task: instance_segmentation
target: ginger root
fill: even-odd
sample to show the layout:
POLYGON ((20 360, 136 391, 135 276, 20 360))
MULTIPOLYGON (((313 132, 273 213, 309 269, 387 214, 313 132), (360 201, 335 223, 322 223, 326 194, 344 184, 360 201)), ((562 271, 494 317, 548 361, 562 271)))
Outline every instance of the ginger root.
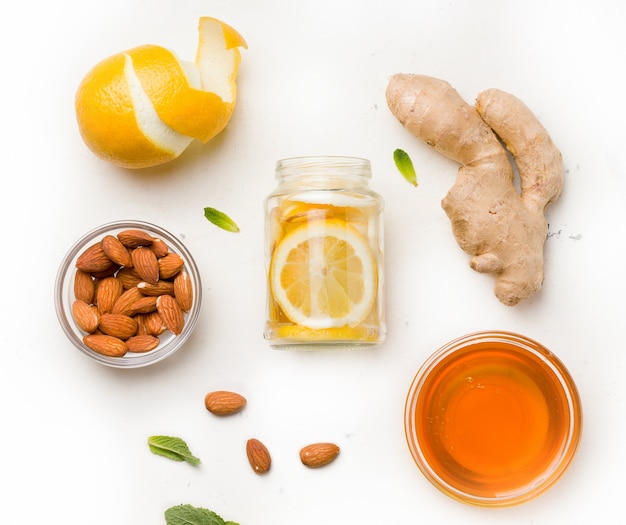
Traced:
POLYGON ((451 222, 453 233, 459 246, 471 256, 470 265, 477 272, 495 274, 495 294, 503 304, 511 306, 537 292, 543 284, 543 252, 548 229, 545 208, 560 195, 563 184, 562 156, 545 129, 530 110, 515 96, 496 89, 490 89, 478 95, 475 107, 468 105, 448 82, 428 76, 397 74, 390 79, 386 93, 389 109, 407 130, 439 152, 460 164, 456 181, 442 201, 442 206, 451 222), (520 178, 520 191, 515 187, 513 166, 506 149, 511 153, 520 178))

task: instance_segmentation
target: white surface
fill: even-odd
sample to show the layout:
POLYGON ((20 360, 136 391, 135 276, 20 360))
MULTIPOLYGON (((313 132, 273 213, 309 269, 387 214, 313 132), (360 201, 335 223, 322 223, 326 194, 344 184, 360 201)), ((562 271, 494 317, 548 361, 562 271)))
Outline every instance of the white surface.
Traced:
POLYGON ((625 106, 623 71, 626 47, 626 4, 618 0, 560 2, 528 1, 316 1, 270 0, 51 2, 10 2, 2 30, 3 174, 3 354, 0 372, 2 523, 160 524, 166 507, 182 503, 207 507, 243 525, 414 523, 574 524, 595 522, 616 523, 622 518, 626 400, 624 339, 626 170, 623 161, 625 106), (585 411, 583 440, 571 469, 553 489, 535 501, 507 510, 474 509, 443 496, 424 479, 410 458, 403 432, 403 400, 418 366, 440 345, 464 333, 490 328, 514 330, 543 342, 563 360, 578 384, 585 411), (550 235, 546 247, 546 281, 542 292, 524 304, 507 309, 492 294, 492 278, 471 272, 438 203, 454 180, 456 166, 409 136, 388 112, 383 95, 388 77, 395 72, 415 72, 447 78, 469 102, 481 90, 496 86, 515 93, 536 112, 563 153, 567 174, 563 197, 549 209, 550 235), (264 313, 263 198, 274 187, 273 170, 277 158, 305 154, 342 154, 369 157, 375 170, 372 185, 386 200, 386 235, 388 340, 381 349, 355 352, 295 353, 272 351, 261 337, 264 313), (204 302, 197 331, 183 351, 152 369, 121 371, 92 363, 69 344, 55 319, 52 290, 57 266, 76 238, 101 223, 127 218, 152 221, 180 236, 197 259, 204 281, 204 302), (96 159, 81 142, 74 119, 73 94, 82 77, 99 59, 145 42, 165 45, 186 59, 195 57, 197 17, 213 15, 235 26, 248 40, 239 78, 239 104, 227 131, 207 145, 194 144, 177 162, 142 172, 128 172, 96 159), (160 433, 181 436, 204 462, 198 469, 151 455, 145 442, 148 436, 160 433), (244 412, 227 420, 213 417, 202 406, 206 391, 225 388, 239 391, 250 399, 244 412), (335 464, 311 472, 299 465, 298 448, 317 439, 335 441, 343 449, 335 464), (261 438, 273 453, 273 470, 263 478, 251 473, 243 450, 248 437, 261 438), (393 167, 392 151, 403 147, 416 163, 420 187, 412 189, 393 167), (238 235, 221 231, 203 219, 205 205, 228 212, 242 228, 238 235))

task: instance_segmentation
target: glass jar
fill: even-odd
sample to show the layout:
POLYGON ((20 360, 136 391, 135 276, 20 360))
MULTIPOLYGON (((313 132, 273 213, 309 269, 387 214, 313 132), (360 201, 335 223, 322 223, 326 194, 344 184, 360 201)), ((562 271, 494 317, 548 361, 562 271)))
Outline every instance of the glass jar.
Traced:
POLYGON ((383 200, 368 185, 371 174, 370 162, 365 159, 349 157, 301 157, 279 160, 276 166, 277 187, 265 200, 265 249, 267 268, 267 305, 264 337, 276 348, 360 347, 380 344, 385 339, 383 252, 383 200))

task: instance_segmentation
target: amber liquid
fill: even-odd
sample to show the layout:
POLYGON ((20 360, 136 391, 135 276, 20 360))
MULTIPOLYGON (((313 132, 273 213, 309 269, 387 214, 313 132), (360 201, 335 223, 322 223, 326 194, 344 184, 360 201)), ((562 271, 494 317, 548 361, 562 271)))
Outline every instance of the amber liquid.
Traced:
POLYGON ((483 342, 473 344, 461 351, 448 356, 430 373, 422 387, 415 409, 416 437, 420 444, 424 460, 439 479, 438 483, 484 498, 499 498, 518 493, 536 483, 569 445, 571 402, 550 365, 543 359, 501 342, 483 342))
MULTIPOLYGON (((380 209, 374 199, 365 199, 349 192, 342 192, 340 196, 342 203, 327 203, 325 194, 334 192, 319 191, 319 203, 310 197, 304 200, 299 199, 297 195, 272 199, 266 223, 266 232, 268 265, 275 248, 282 239, 294 230, 312 222, 328 220, 340 220, 354 228, 369 241, 372 252, 380 265, 380 253, 379 238, 381 226, 379 220, 380 209)), ((364 344, 381 342, 384 337, 384 325, 381 302, 377 300, 368 317, 356 327, 343 326, 334 328, 314 329, 298 325, 290 320, 273 296, 272 290, 268 288, 267 295, 267 316, 264 337, 276 344, 296 344, 303 345, 312 341, 333 343, 335 345, 360 343, 364 344)), ((383 275, 378 275, 378 295, 382 295, 383 275)))

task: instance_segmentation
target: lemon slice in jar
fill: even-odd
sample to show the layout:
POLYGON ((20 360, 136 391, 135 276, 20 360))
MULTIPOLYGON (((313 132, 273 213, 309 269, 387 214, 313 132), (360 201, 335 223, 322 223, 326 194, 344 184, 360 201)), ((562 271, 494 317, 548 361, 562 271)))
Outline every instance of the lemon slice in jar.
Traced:
POLYGON ((324 329, 346 326, 355 327, 369 315, 375 301, 378 280, 375 260, 365 237, 346 222, 338 219, 328 219, 308 222, 288 232, 275 248, 270 265, 269 277, 272 296, 289 319, 295 324, 314 329, 324 329))

